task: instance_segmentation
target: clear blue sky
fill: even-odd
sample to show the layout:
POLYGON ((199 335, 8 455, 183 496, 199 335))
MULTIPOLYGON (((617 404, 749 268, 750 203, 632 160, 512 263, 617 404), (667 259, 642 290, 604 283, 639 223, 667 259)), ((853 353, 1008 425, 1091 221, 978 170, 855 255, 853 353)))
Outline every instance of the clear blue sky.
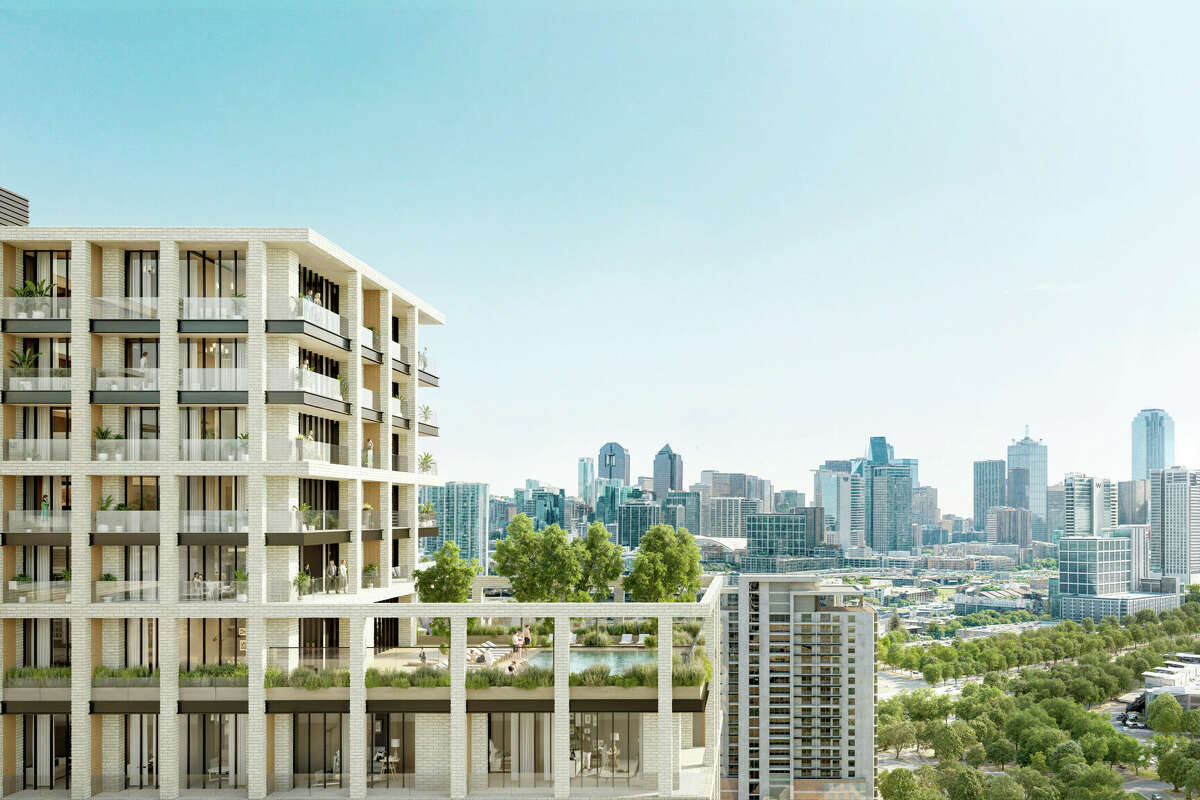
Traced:
POLYGON ((162 5, 1 3, 0 183, 32 197, 34 224, 282 224, 314 227, 445 310, 449 325, 427 335, 445 376, 435 396, 445 435, 431 446, 448 477, 488 481, 498 493, 531 476, 574 489, 576 459, 614 438, 632 450, 635 474, 649 474, 652 455, 666 441, 684 456, 687 482, 705 468, 751 471, 811 492, 810 469, 826 458, 861 454, 869 434, 886 434, 899 455, 920 457, 922 481, 940 487, 944 511, 970 513, 971 460, 999 456, 1027 422, 1049 443, 1051 480, 1070 469, 1128 478, 1130 420, 1141 406, 1165 406, 1177 419, 1177 459, 1195 461, 1197 239, 1199 24, 1194 4, 845 2, 756 4, 622 3, 197 4, 168 14, 162 5))

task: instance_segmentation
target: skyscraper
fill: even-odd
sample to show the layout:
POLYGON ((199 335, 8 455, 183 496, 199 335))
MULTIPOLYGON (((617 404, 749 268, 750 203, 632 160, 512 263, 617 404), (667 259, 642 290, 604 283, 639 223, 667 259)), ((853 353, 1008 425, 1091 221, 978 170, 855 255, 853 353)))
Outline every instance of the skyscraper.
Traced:
POLYGON ((987 513, 989 508, 1005 505, 1005 462, 1001 460, 985 460, 974 462, 974 507, 973 526, 975 530, 985 530, 987 513))
POLYGON ((668 492, 681 490, 683 486, 683 467, 681 455, 674 453, 669 444, 665 444, 655 456, 653 467, 653 489, 656 499, 661 500, 666 498, 668 492))
POLYGON ((437 515, 437 536, 420 538, 421 552, 429 553, 438 552, 446 541, 453 541, 459 548, 461 557, 467 560, 476 559, 486 571, 488 560, 488 485, 484 483, 451 482, 439 486, 422 486, 419 491, 420 503, 432 502, 437 515))
POLYGON ((1151 470, 1168 468, 1174 465, 1174 425, 1172 417, 1161 409, 1142 409, 1132 421, 1132 480, 1148 480, 1151 470))
POLYGON ((840 547, 844 550, 865 545, 865 511, 864 480, 862 474, 851 474, 849 462, 837 462, 836 467, 845 464, 845 471, 822 467, 814 472, 814 504, 823 508, 827 532, 831 533, 840 547))
POLYGON ((872 436, 869 441, 866 453, 866 459, 874 464, 889 465, 893 463, 894 457, 894 447, 888 443, 885 436, 872 436))
POLYGON ((1011 443, 1008 448, 1008 468, 1021 467, 1029 470, 1029 507, 1032 513, 1034 538, 1040 541, 1045 541, 1047 537, 1047 502, 1048 464, 1047 447, 1040 440, 1036 441, 1030 438, 1027 428, 1023 439, 1011 443))
POLYGON ((1118 482, 1118 524, 1123 526, 1128 525, 1144 525, 1149 523, 1149 510, 1148 506, 1149 490, 1149 480, 1132 480, 1118 482))
POLYGON ((1038 541, 1051 541, 1050 533, 1060 532, 1064 529, 1065 513, 1065 489, 1061 482, 1047 488, 1047 533, 1038 541))
POLYGON ((913 523, 921 525, 935 525, 940 517, 938 507, 938 493, 936 487, 920 486, 913 489, 913 523))
POLYGON ((804 508, 806 505, 805 493, 797 490, 781 490, 774 493, 774 507, 777 512, 784 513, 788 513, 793 510, 804 508))
POLYGON ((1200 581, 1200 473, 1183 468, 1151 469, 1150 486, 1150 503, 1151 569, 1167 577, 1178 578, 1181 583, 1192 583, 1200 581))
POLYGON ((706 501, 709 507, 709 536, 716 538, 744 538, 746 534, 746 520, 750 515, 760 513, 761 509, 759 500, 737 497, 713 497, 706 501))
POLYGON ((869 477, 870 485, 867 490, 870 506, 869 517, 868 544, 875 552, 884 553, 892 551, 911 550, 913 546, 912 517, 912 487, 908 469, 904 467, 872 464, 865 467, 865 477, 869 477))
POLYGON ((662 503, 664 510, 670 507, 683 508, 673 523, 676 527, 682 526, 695 536, 701 535, 700 521, 701 515, 700 509, 701 505, 701 500, 699 492, 691 491, 669 491, 662 503))
POLYGON ((1071 473, 1064 480, 1064 536, 1098 536, 1104 530, 1115 527, 1118 523, 1117 494, 1116 484, 1112 480, 1092 478, 1081 473, 1071 473))
POLYGON ((531 491, 527 503, 531 508, 530 516, 533 521, 535 530, 541 530, 554 524, 569 530, 569 523, 566 513, 565 490, 548 487, 539 487, 531 491))
POLYGON ((630 485, 630 460, 628 450, 616 442, 609 442, 600 449, 597 461, 597 471, 598 477, 612 479, 620 479, 626 486, 630 485))
POLYGON ((663 522, 662 507, 648 498, 644 497, 636 499, 630 499, 620 505, 618 512, 618 521, 616 543, 630 549, 637 549, 642 535, 650 528, 663 522))
POLYGON ((596 499, 595 460, 590 457, 579 457, 578 462, 578 485, 577 497, 589 506, 594 508, 596 499))
POLYGON ((909 469, 911 478, 912 486, 914 490, 920 486, 918 473, 919 463, 919 459, 915 458, 895 458, 892 463, 898 466, 902 466, 909 469))
POLYGON ((823 510, 819 506, 801 509, 797 513, 750 514, 746 520, 746 553, 742 561, 742 571, 754 573, 774 573, 791 571, 795 566, 794 562, 801 557, 814 555, 824 544, 823 510))
POLYGON ((701 474, 701 482, 709 487, 709 497, 741 497, 759 500, 761 513, 771 513, 774 509, 774 492, 771 480, 743 473, 729 473, 712 470, 703 470, 701 474))
POLYGON ((1008 470, 1008 476, 1005 500, 1006 505, 1015 508, 1029 508, 1029 470, 1023 467, 1014 467, 1008 470))

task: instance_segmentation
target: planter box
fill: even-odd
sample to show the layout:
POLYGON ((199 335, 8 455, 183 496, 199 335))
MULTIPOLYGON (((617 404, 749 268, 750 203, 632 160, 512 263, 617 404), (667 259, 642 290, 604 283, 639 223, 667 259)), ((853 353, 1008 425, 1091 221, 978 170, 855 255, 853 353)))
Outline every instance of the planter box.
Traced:
POLYGON ((180 676, 179 681, 179 687, 200 688, 246 688, 248 684, 248 677, 232 677, 180 676))
POLYGON ((180 702, 209 703, 246 702, 248 689, 244 684, 239 687, 223 687, 211 686, 205 687, 185 686, 181 678, 179 696, 180 702))
POLYGON ((55 702, 70 701, 70 684, 61 684, 34 688, 23 686, 15 686, 10 683, 6 682, 4 693, 5 702, 55 702))
POLYGON ((276 687, 266 689, 266 699, 276 701, 301 701, 324 700, 349 700, 349 687, 330 687, 312 690, 292 687, 276 687))
POLYGON ((609 700, 615 702, 637 700, 651 700, 656 701, 658 696, 658 688, 654 686, 622 687, 615 686, 570 686, 570 698, 578 700, 609 700))
POLYGON ((486 689, 471 689, 466 692, 468 700, 480 700, 495 701, 518 700, 524 701, 535 700, 548 700, 553 701, 554 693, 554 687, 540 687, 533 689, 524 689, 508 686, 501 687, 490 687, 486 689))
MULTIPOLYGON (((154 685, 144 684, 140 686, 118 687, 94 685, 92 699, 97 702, 114 703, 158 703, 160 696, 156 678, 154 685)), ((95 679, 99 680, 115 680, 113 679, 95 679)), ((118 680, 131 680, 129 679, 114 679, 118 680)))
POLYGON ((373 687, 366 690, 367 698, 371 700, 444 700, 448 702, 450 697, 450 687, 434 687, 430 688, 414 687, 407 688, 385 687, 373 687))
POLYGON ((93 687, 97 688, 114 689, 123 689, 151 687, 158 687, 161 680, 157 677, 148 677, 144 678, 134 677, 93 677, 93 687))

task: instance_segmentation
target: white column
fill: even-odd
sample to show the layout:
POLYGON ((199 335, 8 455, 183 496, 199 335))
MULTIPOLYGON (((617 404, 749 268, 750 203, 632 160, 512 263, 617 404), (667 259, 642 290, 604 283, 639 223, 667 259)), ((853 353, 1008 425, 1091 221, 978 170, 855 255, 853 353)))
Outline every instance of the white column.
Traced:
POLYGON ((572 770, 580 762, 570 760, 570 648, 570 616, 563 614, 554 616, 553 669, 554 673, 553 751, 551 762, 558 766, 554 771, 554 798, 565 798, 569 796, 572 770))
MULTIPOLYGON (((265 330, 267 276, 267 254, 263 241, 248 242, 246 291, 248 324, 247 359, 247 431, 249 435, 249 458, 251 464, 261 463, 266 457, 267 422, 265 400, 267 353, 265 330)), ((270 498, 267 491, 267 482, 262 473, 252 471, 247 481, 248 538, 247 555, 248 601, 252 606, 263 602, 268 598, 267 577, 267 553, 265 535, 270 498)), ((284 583, 291 581, 291 574, 271 576, 284 583)), ((291 506, 276 504, 270 508, 285 509, 291 506)))
POLYGON ((350 660, 349 723, 348 751, 344 769, 349 770, 349 787, 351 800, 361 800, 367 796, 367 754, 365 743, 367 727, 365 678, 367 639, 365 626, 373 624, 373 618, 357 616, 350 616, 350 660))
MULTIPOLYGON (((348 387, 350 410, 350 421, 348 427, 347 444, 350 466, 361 467, 364 440, 359 392, 364 385, 360 334, 363 298, 361 273, 355 271, 347 275, 341 313, 347 325, 350 344, 350 353, 344 365, 344 374, 348 387)), ((347 485, 349 492, 350 539, 347 563, 349 575, 346 592, 358 592, 361 586, 361 576, 363 563, 361 511, 363 499, 362 482, 356 478, 347 485)))
POLYGON ((660 796, 670 796, 673 792, 674 777, 672 769, 678 758, 677 754, 671 754, 674 735, 673 708, 672 663, 673 649, 671 645, 673 632, 672 617, 668 614, 658 616, 657 647, 658 682, 657 693, 657 709, 658 791, 660 796))
POLYGON ((450 742, 449 746, 450 766, 450 798, 464 798, 467 792, 466 723, 466 689, 465 685, 466 665, 466 617, 457 616, 450 619, 449 669, 450 677, 450 742))
POLYGON ((248 759, 248 800, 262 800, 267 793, 266 723, 264 676, 266 655, 265 621, 261 616, 253 615, 247 618, 246 659, 248 670, 248 710, 247 721, 248 759))
POLYGON ((158 644, 160 675, 159 684, 160 704, 158 726, 159 750, 158 765, 161 800, 175 800, 179 795, 179 783, 180 743, 178 710, 179 692, 179 637, 178 620, 173 617, 159 618, 159 640, 158 644))
POLYGON ((176 298, 181 297, 177 242, 163 240, 159 245, 159 313, 160 317, 159 362, 160 366, 159 455, 164 465, 160 475, 159 599, 164 605, 177 602, 180 583, 178 537, 180 499, 179 478, 170 468, 178 463, 180 434, 177 383, 179 366, 178 305, 176 298))

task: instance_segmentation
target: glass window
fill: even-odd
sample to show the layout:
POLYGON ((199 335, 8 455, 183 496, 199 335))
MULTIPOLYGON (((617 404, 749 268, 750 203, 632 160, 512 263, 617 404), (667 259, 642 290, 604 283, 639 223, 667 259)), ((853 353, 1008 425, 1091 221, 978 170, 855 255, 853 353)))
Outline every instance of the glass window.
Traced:
MULTIPOLYGON (((368 785, 389 788, 414 788, 415 758, 415 715, 402 713, 374 714, 368 716, 368 785)), ((448 790, 448 778, 445 785, 448 790)))
POLYGON ((187 757, 180 764, 185 788, 217 789, 246 787, 246 714, 201 714, 192 713, 183 715, 187 723, 181 726, 182 748, 187 757))
POLYGON ((157 766, 159 762, 158 755, 158 714, 128 714, 124 715, 125 745, 124 788, 157 788, 159 784, 157 766))
POLYGON ((24 741, 23 759, 20 784, 22 789, 54 789, 65 790, 70 788, 70 720, 68 714, 22 714, 24 741))
POLYGON ((296 788, 315 787, 325 788, 342 786, 342 772, 345 756, 348 751, 348 726, 346 722, 347 715, 336 713, 294 714, 293 723, 293 764, 294 780, 296 788))
POLYGON ((581 712, 572 714, 571 743, 571 782, 573 786, 588 787, 594 786, 635 787, 653 788, 656 784, 654 776, 647 776, 643 768, 642 739, 642 714, 633 712, 581 712))
POLYGON ((134 250, 125 252, 125 291, 127 297, 135 297, 154 298, 158 297, 158 269, 159 255, 158 251, 141 251, 134 250))

